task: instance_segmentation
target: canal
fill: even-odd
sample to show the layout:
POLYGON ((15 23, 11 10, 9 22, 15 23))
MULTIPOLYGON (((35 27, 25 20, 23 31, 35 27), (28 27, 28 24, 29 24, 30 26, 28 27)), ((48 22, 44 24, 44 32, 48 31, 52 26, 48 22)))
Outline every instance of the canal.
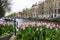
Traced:
MULTIPOLYGON (((34 22, 34 20, 24 19, 16 19, 17 23, 18 21, 18 26, 19 26, 26 22, 34 22)), ((54 23, 60 25, 60 22, 56 22, 48 21, 43 21, 49 23, 54 23)))
POLYGON ((16 19, 17 23, 18 21, 18 26, 19 26, 26 22, 33 22, 33 20, 23 19, 16 19))
MULTIPOLYGON (((22 25, 23 23, 30 22, 34 22, 34 20, 24 19, 18 19, 17 17, 16 21, 18 22, 18 27, 22 25)), ((48 23, 53 23, 57 25, 57 24, 60 25, 60 22, 57 22, 53 21, 55 22, 49 21, 42 21, 48 23)), ((14 22, 10 22, 13 24, 14 24, 14 22)))

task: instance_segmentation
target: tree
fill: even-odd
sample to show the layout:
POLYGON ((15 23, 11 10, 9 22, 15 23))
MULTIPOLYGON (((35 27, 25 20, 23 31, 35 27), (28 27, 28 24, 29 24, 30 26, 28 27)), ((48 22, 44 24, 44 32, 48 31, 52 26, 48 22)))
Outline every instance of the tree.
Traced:
POLYGON ((25 13, 26 18, 28 16, 32 16, 32 10, 28 8, 24 9, 23 10, 23 16, 25 13))
POLYGON ((0 18, 3 17, 4 17, 5 13, 10 11, 10 0, 0 0, 0 18))

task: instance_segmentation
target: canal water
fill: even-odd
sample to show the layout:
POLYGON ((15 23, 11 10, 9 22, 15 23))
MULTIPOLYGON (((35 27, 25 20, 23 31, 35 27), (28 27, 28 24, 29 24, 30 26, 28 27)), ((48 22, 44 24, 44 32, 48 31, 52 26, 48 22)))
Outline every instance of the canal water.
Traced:
POLYGON ((17 23, 18 21, 18 26, 19 26, 26 22, 32 22, 34 20, 22 19, 16 19, 17 23))
MULTIPOLYGON (((35 22, 33 20, 25 19, 16 19, 16 20, 18 23, 18 27, 24 23, 29 22, 35 22)), ((60 22, 52 22, 46 21, 44 22, 51 23, 52 23, 60 25, 60 22)))

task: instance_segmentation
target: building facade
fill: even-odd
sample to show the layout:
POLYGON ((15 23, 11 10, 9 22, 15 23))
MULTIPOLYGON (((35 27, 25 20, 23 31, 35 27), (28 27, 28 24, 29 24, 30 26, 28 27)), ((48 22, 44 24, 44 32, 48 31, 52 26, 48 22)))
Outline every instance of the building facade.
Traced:
POLYGON ((38 8, 38 12, 40 15, 40 17, 47 18, 60 18, 60 0, 45 0, 44 2, 39 4, 38 8), (43 13, 43 17, 42 15, 43 13))
POLYGON ((44 12, 46 14, 48 14, 48 18, 59 18, 60 16, 60 0, 45 0, 44 5, 44 9, 45 7, 44 12), (46 9, 46 7, 47 7, 47 8, 46 9))
POLYGON ((38 9, 37 7, 38 11, 37 9, 38 18, 42 18, 40 19, 44 18, 43 14, 44 16, 44 3, 43 2, 39 2, 38 5, 38 9))
POLYGON ((36 18, 38 16, 37 11, 38 6, 37 3, 33 5, 32 6, 31 10, 32 8, 32 18, 36 18))

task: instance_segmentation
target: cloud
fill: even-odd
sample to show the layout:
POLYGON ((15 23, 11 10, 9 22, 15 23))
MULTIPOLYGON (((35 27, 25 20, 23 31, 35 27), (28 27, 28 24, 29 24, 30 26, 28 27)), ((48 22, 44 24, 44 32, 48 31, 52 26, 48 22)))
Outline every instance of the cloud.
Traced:
MULTIPOLYGON (((42 0, 15 0, 11 1, 13 2, 11 7, 11 11, 13 12, 10 13, 22 11, 24 8, 31 8, 32 5, 39 1, 44 1, 42 0)), ((9 15, 7 12, 6 15, 9 15)))
POLYGON ((12 8, 12 12, 15 12, 22 11, 22 9, 27 8, 31 8, 32 4, 33 4, 41 0, 13 0, 12 8))

